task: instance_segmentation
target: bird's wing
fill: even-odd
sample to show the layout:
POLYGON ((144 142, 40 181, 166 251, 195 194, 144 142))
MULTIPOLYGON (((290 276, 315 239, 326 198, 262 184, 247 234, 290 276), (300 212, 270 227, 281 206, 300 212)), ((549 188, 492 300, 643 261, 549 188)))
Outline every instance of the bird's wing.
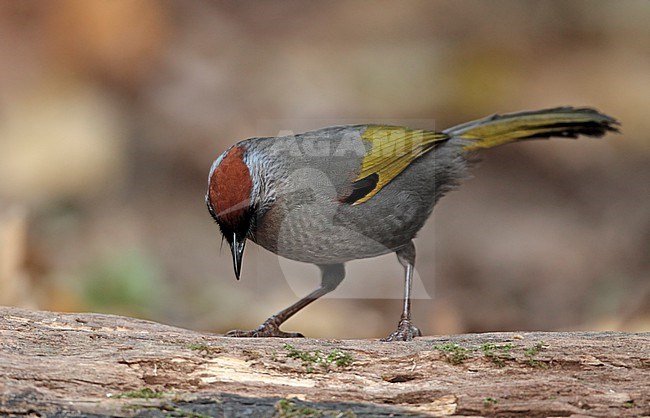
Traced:
POLYGON ((405 169, 415 160, 450 138, 447 134, 430 131, 409 129, 404 127, 371 125, 360 135, 363 139, 369 142, 371 146, 363 158, 360 173, 352 184, 350 193, 342 201, 349 204, 356 205, 366 202, 371 198, 405 169))

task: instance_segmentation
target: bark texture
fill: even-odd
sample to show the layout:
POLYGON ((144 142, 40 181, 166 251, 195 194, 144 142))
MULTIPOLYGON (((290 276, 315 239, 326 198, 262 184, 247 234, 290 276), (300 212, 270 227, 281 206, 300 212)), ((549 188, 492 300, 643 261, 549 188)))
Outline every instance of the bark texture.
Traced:
POLYGON ((561 333, 493 333, 419 338, 410 343, 384 343, 376 340, 234 339, 181 329, 142 320, 102 314, 65 314, 0 307, 0 415, 30 416, 122 416, 249 417, 476 416, 629 416, 650 415, 650 333, 571 332, 561 333))

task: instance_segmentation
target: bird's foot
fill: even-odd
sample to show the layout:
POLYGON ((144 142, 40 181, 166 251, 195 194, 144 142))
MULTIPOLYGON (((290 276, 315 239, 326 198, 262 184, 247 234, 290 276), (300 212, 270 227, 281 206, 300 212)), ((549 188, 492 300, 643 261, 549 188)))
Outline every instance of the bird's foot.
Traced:
POLYGON ((394 341, 410 341, 414 338, 422 335, 419 329, 411 324, 410 320, 401 319, 399 323, 397 330, 385 338, 382 338, 381 341, 389 342, 394 341))
POLYGON ((231 337, 256 337, 254 338, 265 337, 290 338, 304 338, 303 334, 295 332, 285 332, 280 330, 278 325, 270 320, 268 320, 255 330, 232 330, 227 332, 224 336, 231 337))

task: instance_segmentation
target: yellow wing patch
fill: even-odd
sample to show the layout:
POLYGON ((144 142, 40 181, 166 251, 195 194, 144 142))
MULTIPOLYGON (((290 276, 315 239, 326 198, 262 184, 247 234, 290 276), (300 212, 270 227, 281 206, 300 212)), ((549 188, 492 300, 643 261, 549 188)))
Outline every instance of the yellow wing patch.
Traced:
POLYGON ((369 141, 372 146, 363 159, 361 171, 355 181, 357 183, 369 178, 374 181, 367 183, 375 186, 366 193, 351 203, 355 205, 366 202, 405 169, 415 160, 448 139, 448 135, 432 131, 416 130, 394 126, 373 126, 367 128, 361 136, 364 140, 369 141))

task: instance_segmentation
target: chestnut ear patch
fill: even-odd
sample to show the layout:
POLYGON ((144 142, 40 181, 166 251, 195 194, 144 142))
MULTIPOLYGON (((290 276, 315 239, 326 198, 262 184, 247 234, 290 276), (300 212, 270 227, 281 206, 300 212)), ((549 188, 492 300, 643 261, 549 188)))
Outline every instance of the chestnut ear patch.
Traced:
POLYGON ((249 208, 250 195, 253 187, 249 169, 242 159, 246 148, 239 146, 235 146, 225 155, 220 163, 214 170, 209 183, 209 202, 215 212, 218 223, 228 224, 233 229, 237 229, 238 224, 245 219, 249 208))

